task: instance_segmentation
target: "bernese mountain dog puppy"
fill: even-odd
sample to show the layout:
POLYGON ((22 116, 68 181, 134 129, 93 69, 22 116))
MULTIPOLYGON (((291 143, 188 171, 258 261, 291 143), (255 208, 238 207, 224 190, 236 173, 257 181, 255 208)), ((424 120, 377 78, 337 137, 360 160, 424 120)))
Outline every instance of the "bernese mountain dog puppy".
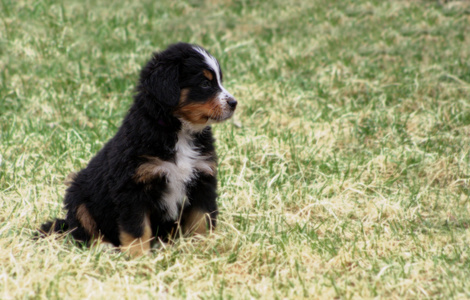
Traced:
POLYGON ((97 240, 110 243, 133 256, 139 256, 149 251, 154 240, 167 241, 179 232, 183 234, 194 233, 202 234, 215 227, 218 210, 216 200, 216 173, 217 159, 214 147, 214 140, 210 125, 232 117, 238 102, 222 85, 223 76, 218 61, 204 49, 196 45, 178 43, 159 53, 155 53, 142 70, 133 103, 116 135, 103 147, 84 169, 75 174, 69 183, 64 200, 66 219, 58 219, 43 224, 40 231, 44 234, 69 231, 75 239, 89 245, 97 240))

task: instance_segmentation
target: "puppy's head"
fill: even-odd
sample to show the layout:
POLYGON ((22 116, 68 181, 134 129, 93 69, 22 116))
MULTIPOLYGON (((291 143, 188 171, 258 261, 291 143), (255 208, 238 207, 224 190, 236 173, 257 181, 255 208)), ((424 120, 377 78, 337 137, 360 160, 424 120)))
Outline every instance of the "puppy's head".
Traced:
POLYGON ((191 46, 188 52, 188 59, 186 59, 180 75, 180 85, 181 89, 179 103, 174 113, 178 117, 193 124, 207 124, 224 121, 232 116, 237 105, 237 100, 222 86, 222 72, 218 61, 203 48, 196 46, 191 46))
POLYGON ((142 71, 140 88, 151 94, 153 99, 162 107, 169 108, 169 113, 182 121, 198 126, 224 121, 232 116, 237 105, 237 101, 222 85, 222 72, 218 61, 204 49, 198 46, 184 43, 179 43, 171 46, 163 52, 155 54, 153 58, 142 71))

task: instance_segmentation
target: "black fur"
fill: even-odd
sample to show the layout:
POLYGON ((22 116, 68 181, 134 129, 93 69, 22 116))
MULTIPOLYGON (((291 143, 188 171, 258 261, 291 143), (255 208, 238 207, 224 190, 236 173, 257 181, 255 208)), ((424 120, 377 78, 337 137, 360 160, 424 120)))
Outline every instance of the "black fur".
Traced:
POLYGON ((64 219, 57 219, 54 221, 50 221, 43 224, 42 225, 40 230, 45 233, 54 232, 59 233, 63 233, 67 231, 68 230, 68 226, 64 219))
MULTIPOLYGON (((175 163, 177 150, 175 146, 178 141, 178 136, 184 128, 183 119, 174 112, 182 105, 180 97, 182 89, 186 89, 188 96, 186 103, 202 102, 220 95, 220 88, 212 81, 210 89, 200 83, 203 69, 208 69, 208 65, 204 62, 204 56, 196 50, 194 45, 179 43, 160 53, 156 53, 142 70, 133 103, 116 135, 102 148, 86 167, 76 174, 66 192, 64 202, 67 213, 64 221, 60 219, 43 224, 40 230, 44 233, 70 231, 74 238, 80 241, 89 242, 98 237, 117 246, 122 245, 119 234, 123 231, 137 238, 143 235, 143 217, 148 216, 151 224, 152 236, 166 241, 185 221, 184 216, 196 209, 210 216, 209 227, 215 227, 217 214, 216 192, 217 182, 215 174, 194 170, 194 177, 184 185, 190 205, 183 207, 178 203, 178 210, 182 212, 183 219, 170 218, 168 208, 162 203, 170 184, 166 175, 160 175, 141 182, 135 179, 138 168, 148 161, 148 157, 154 157, 166 162, 175 163), (88 213, 83 217, 83 206, 88 213)), ((199 126, 197 130, 190 131, 194 148, 203 157, 208 157, 215 162, 214 140, 210 126, 199 126)), ((231 97, 227 96, 224 101, 236 101, 231 97)))

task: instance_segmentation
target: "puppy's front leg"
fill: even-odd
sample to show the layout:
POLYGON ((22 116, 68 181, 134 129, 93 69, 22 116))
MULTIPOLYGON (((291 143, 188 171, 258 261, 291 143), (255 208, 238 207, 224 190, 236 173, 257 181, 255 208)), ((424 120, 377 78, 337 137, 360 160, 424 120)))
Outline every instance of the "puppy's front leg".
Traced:
POLYGON ((183 212, 182 221, 182 229, 184 235, 193 234, 197 234, 202 235, 213 229, 211 218, 209 212, 205 212, 199 208, 189 208, 183 212))
POLYGON ((196 183, 192 185, 188 192, 188 197, 190 205, 184 209, 182 216, 181 225, 184 235, 193 233, 198 234, 204 234, 214 229, 216 225, 216 219, 218 214, 218 210, 216 200, 217 196, 216 189, 217 182, 214 176, 201 173, 199 175, 196 183))
POLYGON ((122 211, 119 224, 119 238, 121 246, 121 250, 124 252, 128 252, 132 257, 138 257, 147 253, 151 248, 152 233, 149 215, 144 212, 140 212, 133 209, 129 209, 125 211, 122 211))

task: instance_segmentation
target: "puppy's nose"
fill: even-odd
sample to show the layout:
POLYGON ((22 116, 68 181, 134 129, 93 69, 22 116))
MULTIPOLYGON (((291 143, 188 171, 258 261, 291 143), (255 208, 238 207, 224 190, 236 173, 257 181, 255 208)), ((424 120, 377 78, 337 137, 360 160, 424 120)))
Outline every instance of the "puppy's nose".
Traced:
POLYGON ((230 107, 230 108, 235 109, 237 105, 238 102, 233 98, 229 98, 227 101, 227 102, 230 107))

